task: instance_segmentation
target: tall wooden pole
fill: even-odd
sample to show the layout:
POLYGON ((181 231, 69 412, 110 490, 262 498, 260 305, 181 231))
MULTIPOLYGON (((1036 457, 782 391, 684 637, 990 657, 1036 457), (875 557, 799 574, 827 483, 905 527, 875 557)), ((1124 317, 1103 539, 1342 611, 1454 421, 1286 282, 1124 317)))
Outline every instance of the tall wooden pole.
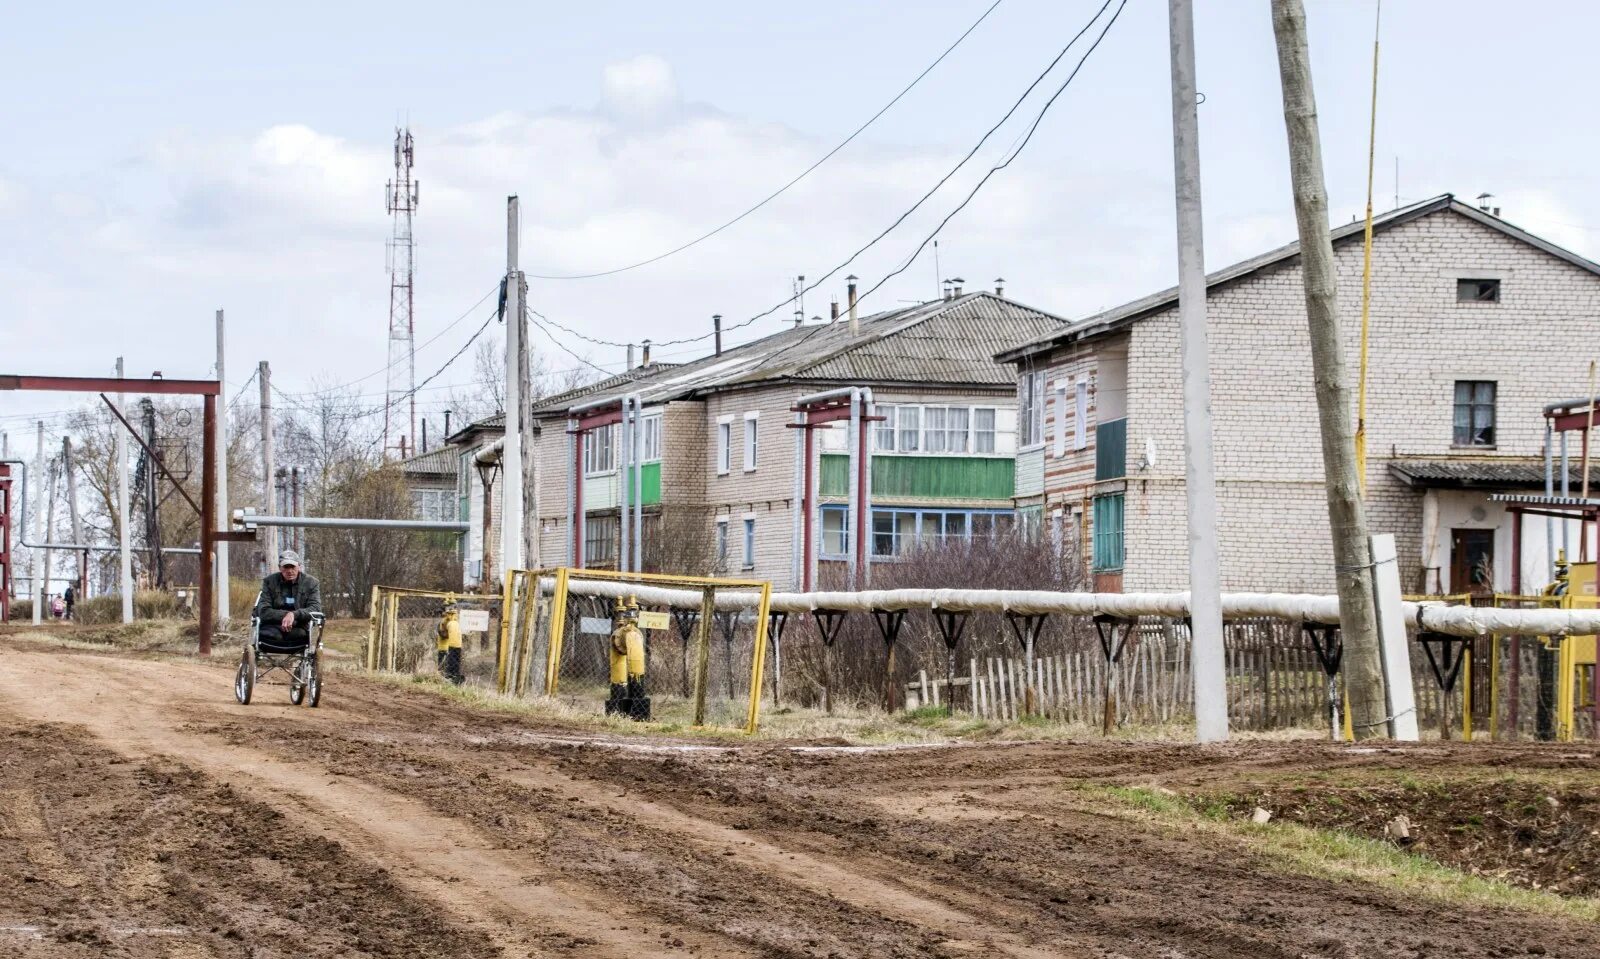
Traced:
POLYGON ((1384 679, 1381 665, 1368 529, 1360 494, 1351 411, 1350 388, 1336 306, 1336 280, 1304 11, 1302 0, 1272 0, 1272 15, 1278 55, 1313 366, 1344 651, 1343 659, 1354 734, 1359 739, 1383 736, 1388 732, 1384 679))
MULTIPOLYGON (((271 373, 269 362, 261 360, 258 367, 263 473, 263 495, 266 513, 273 514, 279 511, 275 496, 274 432, 270 379, 271 373)), ((261 572, 263 576, 269 575, 276 569, 278 553, 278 527, 270 526, 262 530, 264 534, 262 564, 261 572)))

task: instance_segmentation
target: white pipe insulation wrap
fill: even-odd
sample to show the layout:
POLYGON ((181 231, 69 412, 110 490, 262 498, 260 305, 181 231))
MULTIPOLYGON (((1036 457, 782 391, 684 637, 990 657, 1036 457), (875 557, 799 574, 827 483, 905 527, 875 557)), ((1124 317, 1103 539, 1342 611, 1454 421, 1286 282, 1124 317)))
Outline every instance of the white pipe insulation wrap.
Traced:
MULTIPOLYGON (((937 609, 1120 617, 1157 616, 1180 618, 1188 614, 1188 593, 1084 593, 1012 590, 902 589, 846 592, 772 593, 769 606, 773 612, 803 613, 821 609, 851 611, 937 609)), ((1509 635, 1584 635, 1600 633, 1600 609, 1519 610, 1483 608, 1405 602, 1406 620, 1424 630, 1458 636, 1509 635)), ((1306 594, 1226 593, 1222 595, 1222 609, 1225 620, 1265 617, 1294 622, 1339 623, 1338 597, 1306 594)), ((699 608, 701 591, 608 580, 573 579, 568 582, 572 594, 614 598, 632 596, 644 603, 682 608, 699 608)), ((716 608, 721 610, 751 608, 759 603, 759 593, 745 589, 723 589, 716 593, 716 608)), ((541 592, 553 592, 554 578, 542 577, 541 592)))
POLYGON ((474 463, 487 466, 498 463, 501 459, 506 439, 502 438, 479 450, 474 457, 474 463))

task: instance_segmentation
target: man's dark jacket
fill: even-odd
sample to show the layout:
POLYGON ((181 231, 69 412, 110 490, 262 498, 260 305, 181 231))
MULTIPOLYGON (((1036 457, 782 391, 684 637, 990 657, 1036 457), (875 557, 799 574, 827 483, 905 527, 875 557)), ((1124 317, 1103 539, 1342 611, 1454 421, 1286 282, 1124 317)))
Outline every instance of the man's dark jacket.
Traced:
POLYGON ((265 577, 254 613, 264 625, 277 626, 288 612, 295 613, 295 628, 307 626, 310 620, 309 612, 322 612, 320 589, 317 579, 302 572, 292 586, 280 574, 275 572, 265 577), (295 601, 288 602, 292 594, 295 601))

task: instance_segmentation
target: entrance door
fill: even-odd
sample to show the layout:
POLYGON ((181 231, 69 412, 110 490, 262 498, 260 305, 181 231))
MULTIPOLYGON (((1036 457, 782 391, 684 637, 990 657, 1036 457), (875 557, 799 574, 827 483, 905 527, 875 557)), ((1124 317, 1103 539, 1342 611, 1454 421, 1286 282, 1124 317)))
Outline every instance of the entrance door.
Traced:
POLYGON ((1454 594, 1487 594, 1494 592, 1494 529, 1458 529, 1451 530, 1451 578, 1450 591, 1454 594))

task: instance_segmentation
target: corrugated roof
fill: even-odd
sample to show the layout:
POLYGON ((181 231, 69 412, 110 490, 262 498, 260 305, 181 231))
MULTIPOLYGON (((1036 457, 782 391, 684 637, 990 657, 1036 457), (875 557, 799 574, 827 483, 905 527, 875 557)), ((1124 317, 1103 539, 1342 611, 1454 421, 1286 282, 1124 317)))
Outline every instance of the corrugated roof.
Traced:
MULTIPOLYGON (((547 405, 565 410, 587 396, 651 378, 682 365, 673 363, 652 363, 650 367, 639 367, 547 397, 533 406, 536 413, 547 405)), ((505 427, 505 413, 502 411, 469 424, 447 438, 451 441, 472 430, 503 434, 505 427)))
MULTIPOLYGON (((1072 323, 1064 330, 1051 331, 997 354, 997 359, 1012 362, 1050 349, 1057 345, 1099 335, 1123 327, 1144 317, 1176 305, 1178 298, 1176 286, 1072 323)), ((1599 276, 1600 265, 1521 229, 1506 221, 1458 201, 1449 193, 1375 216, 1373 222, 1374 233, 1444 210, 1460 214, 1599 276)), ((1299 254, 1299 240, 1207 275, 1206 282, 1208 292, 1231 284, 1270 267, 1291 265, 1299 254)), ((1331 238, 1334 246, 1363 240, 1365 231, 1364 221, 1358 221, 1332 229, 1331 238)))
POLYGON ((1061 318, 983 291, 948 300, 938 300, 861 317, 858 332, 852 334, 847 320, 791 328, 707 357, 620 384, 598 384, 580 395, 552 398, 535 407, 536 415, 557 416, 585 400, 614 398, 636 391, 647 404, 692 398, 723 390, 779 381, 847 382, 868 384, 979 385, 1007 386, 1015 382, 1014 372, 993 358, 997 350, 1066 324, 1061 318))
POLYGON ((459 451, 448 445, 401 461, 400 466, 404 473, 414 475, 442 475, 455 476, 457 472, 459 451))
MULTIPOLYGON (((1393 461, 1389 465, 1390 472, 1403 482, 1411 486, 1460 488, 1471 487, 1509 487, 1543 489, 1545 482, 1545 468, 1542 460, 1522 459, 1479 459, 1473 460, 1450 458, 1393 461)), ((1582 489, 1581 465, 1573 464, 1569 471, 1569 485, 1572 490, 1582 489)), ((1591 488, 1600 488, 1600 465, 1592 465, 1590 472, 1591 488)), ((1556 466, 1555 480, 1558 490, 1560 485, 1560 470, 1556 466)))

